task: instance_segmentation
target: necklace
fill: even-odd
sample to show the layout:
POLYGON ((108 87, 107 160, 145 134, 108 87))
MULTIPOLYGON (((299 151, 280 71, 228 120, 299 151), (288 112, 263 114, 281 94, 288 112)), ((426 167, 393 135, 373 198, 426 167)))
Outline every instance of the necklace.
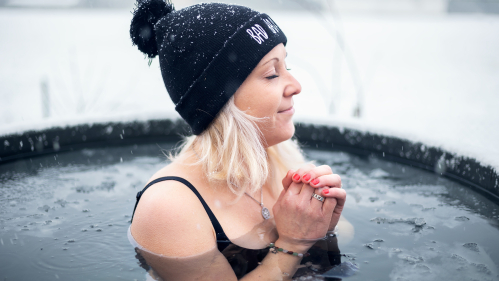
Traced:
MULTIPOLYGON (((246 192, 245 191, 245 195, 246 195, 252 199, 260 205, 262 209, 261 210, 262 217, 266 220, 270 218, 270 213, 268 209, 268 208, 265 207, 263 203, 263 188, 261 188, 261 197, 260 201, 257 200, 246 192)), ((199 161, 201 159, 195 150, 193 146, 191 146, 192 149, 199 161)), ((233 185, 238 188, 239 188, 237 185, 231 182, 229 182, 233 185)))
MULTIPOLYGON (((264 206, 263 201, 263 188, 261 188, 261 200, 260 202, 258 201, 253 197, 247 193, 246 192, 244 193, 260 205, 262 209, 261 212, 262 215, 265 220, 269 219, 270 217, 270 213, 268 209, 264 206)), ((235 185, 232 183, 231 183, 231 184, 235 185)))

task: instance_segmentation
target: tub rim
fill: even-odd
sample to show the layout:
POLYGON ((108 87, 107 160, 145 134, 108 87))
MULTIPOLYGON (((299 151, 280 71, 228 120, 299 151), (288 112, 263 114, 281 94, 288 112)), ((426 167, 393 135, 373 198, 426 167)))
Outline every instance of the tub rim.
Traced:
MULTIPOLYGON (((295 136, 303 146, 318 149, 342 151, 368 156, 373 156, 433 172, 472 188, 499 205, 499 177, 497 171, 489 165, 483 165, 475 159, 453 153, 439 148, 397 137, 331 125, 321 125, 303 122, 296 122, 296 129, 295 136)), ((105 146, 115 146, 165 141, 180 141, 183 136, 191 134, 188 125, 181 119, 160 118, 156 119, 120 122, 116 121, 100 122, 89 124, 75 124, 38 130, 29 130, 24 132, 0 136, 0 165, 10 162, 44 155, 76 150, 105 146)))

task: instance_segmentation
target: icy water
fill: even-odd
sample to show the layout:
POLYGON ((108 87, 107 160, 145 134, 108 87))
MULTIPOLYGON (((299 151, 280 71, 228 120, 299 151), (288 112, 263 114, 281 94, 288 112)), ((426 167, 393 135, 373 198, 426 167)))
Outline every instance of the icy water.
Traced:
MULTIPOLYGON (((126 235, 136 193, 153 173, 167 163, 159 148, 171 148, 173 144, 164 143, 82 150, 20 161, 0 166, 0 280, 145 280, 146 272, 140 267, 126 235)), ((354 237, 338 236, 343 261, 355 264, 360 270, 347 280, 499 280, 499 207, 470 189, 431 173, 374 158, 358 156, 341 152, 329 152, 305 149, 309 158, 332 166, 334 171, 342 176, 343 184, 349 195, 344 216, 354 227, 354 237)))

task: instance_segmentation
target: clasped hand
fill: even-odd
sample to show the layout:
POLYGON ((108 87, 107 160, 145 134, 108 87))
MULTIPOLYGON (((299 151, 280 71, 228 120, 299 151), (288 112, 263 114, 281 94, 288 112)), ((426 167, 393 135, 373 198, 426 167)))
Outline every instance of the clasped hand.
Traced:
POLYGON ((308 164, 295 171, 290 169, 282 181, 283 189, 278 199, 273 208, 273 213, 275 218, 276 226, 280 239, 286 239, 287 243, 310 246, 317 240, 325 236, 328 231, 334 229, 340 218, 346 199, 346 192, 341 187, 341 179, 339 175, 333 173, 330 167, 326 165, 316 167, 314 164, 308 164), (315 192, 325 198, 324 202, 312 197, 315 192))

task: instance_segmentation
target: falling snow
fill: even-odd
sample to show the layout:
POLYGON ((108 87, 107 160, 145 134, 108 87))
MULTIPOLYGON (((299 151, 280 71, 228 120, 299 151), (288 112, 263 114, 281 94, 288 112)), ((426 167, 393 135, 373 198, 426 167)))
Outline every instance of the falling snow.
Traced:
MULTIPOLYGON (((410 139, 424 143, 422 152, 429 146, 437 146, 454 153, 475 158, 485 164, 499 169, 499 130, 495 129, 499 121, 499 112, 496 108, 499 103, 498 65, 499 61, 499 35, 499 17, 470 15, 410 15, 405 17, 373 15, 343 15, 342 21, 344 41, 354 61, 363 91, 363 98, 359 99, 351 70, 334 37, 326 31, 314 14, 301 15, 275 12, 271 16, 288 37, 288 67, 303 86, 302 94, 295 97, 296 120, 347 127, 410 139), (352 117, 359 100, 362 104, 359 118, 352 117)), ((101 11, 97 13, 79 10, 55 13, 50 10, 10 10, 0 10, 0 25, 11 27, 1 29, 0 58, 0 82, 2 86, 0 93, 0 135, 62 125, 71 125, 86 122, 145 120, 152 118, 178 118, 164 87, 156 58, 149 67, 142 54, 132 46, 128 34, 130 14, 113 11, 101 11), (42 85, 45 85, 50 97, 49 106, 50 117, 43 119, 42 85)))

